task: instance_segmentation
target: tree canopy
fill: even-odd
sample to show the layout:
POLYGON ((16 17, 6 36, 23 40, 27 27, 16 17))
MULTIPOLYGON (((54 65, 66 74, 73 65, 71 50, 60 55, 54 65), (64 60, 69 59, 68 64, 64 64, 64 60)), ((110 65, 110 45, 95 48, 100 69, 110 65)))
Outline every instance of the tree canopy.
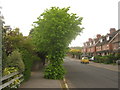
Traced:
POLYGON ((39 19, 35 22, 34 23, 34 28, 31 34, 32 39, 34 44, 36 45, 36 49, 40 52, 46 53, 47 51, 48 58, 50 61, 50 63, 45 71, 45 77, 47 78, 58 79, 62 79, 64 75, 64 71, 63 66, 60 65, 63 63, 63 59, 65 55, 66 50, 69 45, 73 39, 75 39, 77 35, 79 35, 82 30, 84 29, 79 26, 82 24, 82 20, 83 18, 76 15, 77 14, 72 13, 68 13, 69 9, 70 9, 69 7, 67 8, 51 7, 51 9, 47 9, 36 19, 39 19))

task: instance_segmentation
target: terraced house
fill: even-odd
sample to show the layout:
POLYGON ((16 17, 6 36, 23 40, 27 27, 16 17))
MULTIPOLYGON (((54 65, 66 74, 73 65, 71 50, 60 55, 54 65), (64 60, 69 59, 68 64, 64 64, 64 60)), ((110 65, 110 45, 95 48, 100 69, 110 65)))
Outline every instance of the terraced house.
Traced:
POLYGON ((102 55, 102 56, 110 54, 120 53, 120 30, 116 30, 115 28, 110 28, 110 32, 107 34, 103 36, 102 34, 102 36, 99 34, 96 35, 96 38, 89 38, 87 42, 85 42, 83 47, 82 48, 82 53, 85 55, 89 56, 102 55))

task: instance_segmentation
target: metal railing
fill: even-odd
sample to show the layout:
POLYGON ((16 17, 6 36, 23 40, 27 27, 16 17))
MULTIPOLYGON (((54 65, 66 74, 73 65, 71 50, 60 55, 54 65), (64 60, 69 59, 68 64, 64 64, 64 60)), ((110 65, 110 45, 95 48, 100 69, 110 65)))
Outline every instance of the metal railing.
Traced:
POLYGON ((6 87, 10 88, 14 88, 19 84, 22 82, 23 82, 24 78, 23 80, 23 74, 18 73, 20 72, 15 72, 13 73, 12 73, 8 75, 6 75, 1 78, 0 82, 2 82, 2 84, 0 86, 0 90, 6 87), (15 80, 18 80, 19 78, 20 82, 16 84, 11 87, 9 87, 11 84, 15 82, 15 80), (13 77, 16 76, 17 75, 17 77, 13 77), (11 80, 11 78, 12 78, 12 79, 11 80))

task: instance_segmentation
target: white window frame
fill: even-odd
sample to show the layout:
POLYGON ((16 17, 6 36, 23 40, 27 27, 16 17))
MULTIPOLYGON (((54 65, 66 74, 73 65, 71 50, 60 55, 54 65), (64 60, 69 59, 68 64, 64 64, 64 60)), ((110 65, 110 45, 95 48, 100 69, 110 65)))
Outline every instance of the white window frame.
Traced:
POLYGON ((107 42, 110 38, 108 35, 106 38, 107 42))
POLYGON ((100 39, 100 43, 101 42, 104 40, 100 39))

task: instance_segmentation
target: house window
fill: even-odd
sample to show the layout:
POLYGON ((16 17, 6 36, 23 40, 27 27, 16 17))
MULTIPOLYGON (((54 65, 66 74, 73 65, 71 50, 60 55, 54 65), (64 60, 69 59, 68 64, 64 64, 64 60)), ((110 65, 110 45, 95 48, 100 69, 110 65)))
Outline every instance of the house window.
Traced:
POLYGON ((109 37, 109 39, 112 39, 112 37, 109 37))
POLYGON ((100 42, 102 42, 102 39, 100 39, 100 42))
POLYGON ((109 36, 106 37, 107 41, 109 40, 109 36))
POLYGON ((92 44, 93 43, 90 43, 90 47, 92 44))

